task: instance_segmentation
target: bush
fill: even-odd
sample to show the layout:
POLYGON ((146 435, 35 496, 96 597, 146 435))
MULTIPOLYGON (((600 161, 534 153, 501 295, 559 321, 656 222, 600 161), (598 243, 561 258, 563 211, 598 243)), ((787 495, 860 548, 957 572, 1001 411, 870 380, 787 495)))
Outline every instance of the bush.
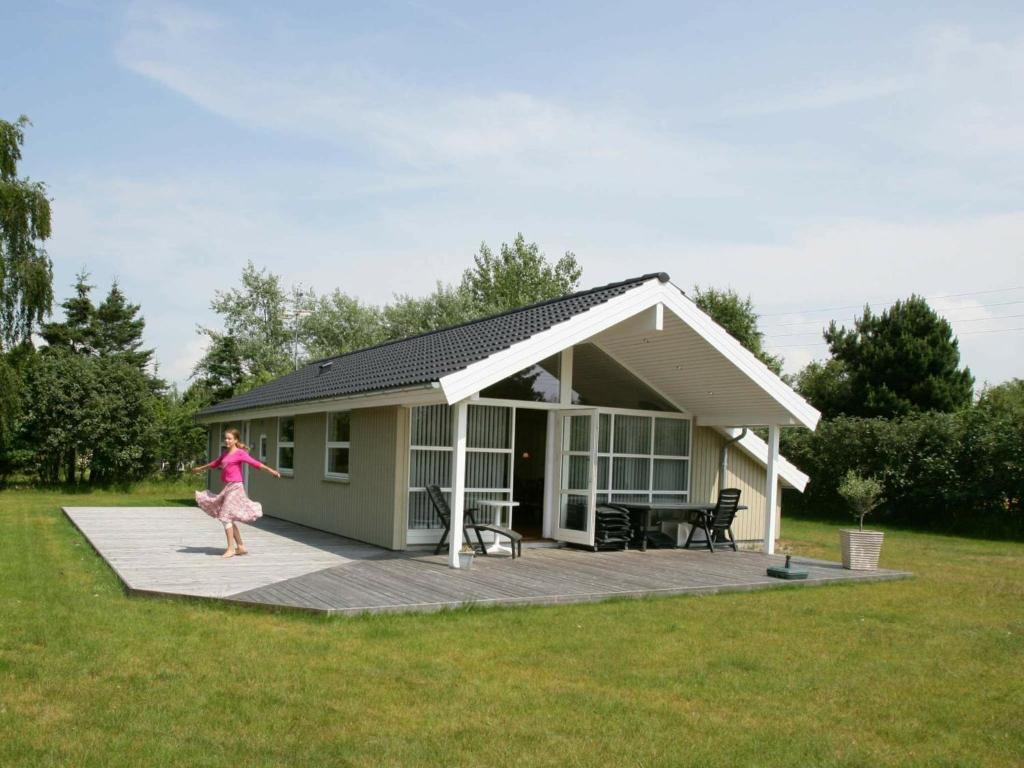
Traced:
POLYGON ((821 421, 816 431, 785 430, 783 453, 811 477, 804 493, 787 492, 785 503, 787 514, 837 518, 847 508, 838 492, 841 482, 849 471, 879 479, 885 500, 876 513, 879 522, 968 534, 1024 538, 1024 382, 1012 382, 983 394, 977 405, 958 414, 926 413, 895 419, 841 417, 821 421))
POLYGON ((126 483, 141 479, 152 472, 155 450, 154 405, 156 398, 144 373, 118 359, 89 357, 60 350, 39 355, 29 369, 26 381, 25 413, 19 440, 23 467, 47 484, 80 482, 87 478, 94 485, 126 483))

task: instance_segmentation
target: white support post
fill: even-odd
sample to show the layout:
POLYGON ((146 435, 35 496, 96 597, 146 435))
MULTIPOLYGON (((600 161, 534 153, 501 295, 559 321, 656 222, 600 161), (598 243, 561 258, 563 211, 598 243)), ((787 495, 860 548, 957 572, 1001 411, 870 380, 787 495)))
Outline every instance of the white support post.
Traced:
POLYGON ((664 328, 664 304, 660 302, 654 306, 654 315, 653 326, 655 331, 662 331, 664 328))
POLYGON ((572 405, 573 352, 573 347, 569 346, 560 353, 559 378, 559 402, 561 406, 572 405))
POLYGON ((776 425, 769 426, 765 498, 765 529, 764 550, 766 554, 774 554, 775 550, 776 528, 776 511, 778 504, 778 480, 780 427, 776 425))
POLYGON ((459 569, 459 555, 463 542, 463 527, 465 503, 466 457, 468 403, 464 400, 452 406, 452 428, 453 450, 450 510, 451 514, 449 538, 449 567, 459 569))

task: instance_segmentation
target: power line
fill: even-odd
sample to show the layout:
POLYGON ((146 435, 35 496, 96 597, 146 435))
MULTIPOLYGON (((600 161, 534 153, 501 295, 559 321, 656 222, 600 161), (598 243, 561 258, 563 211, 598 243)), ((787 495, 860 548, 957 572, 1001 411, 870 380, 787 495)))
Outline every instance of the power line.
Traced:
MULTIPOLYGON (((758 316, 763 317, 784 316, 788 315, 807 314, 819 312, 837 311, 847 309, 857 309, 872 302, 865 302, 861 304, 814 309, 792 311, 788 312, 765 313, 758 316)), ((997 293, 1003 293, 1011 291, 1024 289, 1023 285, 1009 288, 995 289, 952 294, 945 294, 922 297, 927 300, 931 300, 943 298, 954 298, 977 295, 985 295, 997 293)), ((876 304, 888 306, 903 299, 893 299, 882 302, 876 302, 876 304)))
MULTIPOLYGON (((998 316, 983 318, 961 319, 952 320, 951 323, 965 323, 994 321, 1006 319, 1012 319, 1024 317, 1024 314, 998 316)), ((819 331, 808 331, 806 332, 800 332, 781 334, 764 334, 764 339, 789 337, 798 336, 818 335, 819 331)))
POLYGON ((1024 326, 1015 328, 1003 329, 980 330, 978 331, 970 331, 959 334, 957 336, 996 333, 1019 331, 1024 331, 1024 326))
MULTIPOLYGON (((945 310, 936 307, 936 311, 949 319, 948 314, 953 312, 974 310, 984 308, 1008 306, 1020 304, 1024 304, 1024 300, 1017 300, 1017 301, 993 303, 991 304, 978 304, 977 306, 952 308, 945 310)), ((819 320, 811 320, 795 321, 783 323, 768 323, 768 327, 786 327, 803 325, 818 324, 825 322, 825 320, 817 319, 819 320)), ((877 305, 880 307, 886 307, 892 305, 877 305)))
MULTIPOLYGON (((1019 327, 1002 329, 989 329, 974 331, 968 331, 957 334, 957 337, 968 335, 976 335, 998 333, 1013 332, 1024 331, 1024 326, 1019 327)), ((803 348, 829 346, 827 342, 819 342, 815 343, 778 345, 771 344, 772 350, 792 348, 803 348)))

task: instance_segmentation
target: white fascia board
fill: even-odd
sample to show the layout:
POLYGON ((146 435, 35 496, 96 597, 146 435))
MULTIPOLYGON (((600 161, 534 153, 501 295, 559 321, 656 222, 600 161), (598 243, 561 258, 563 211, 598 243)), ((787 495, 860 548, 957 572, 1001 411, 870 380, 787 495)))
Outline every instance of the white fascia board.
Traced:
POLYGON ((453 404, 519 371, 567 348, 583 341, 657 303, 662 295, 660 280, 655 277, 641 285, 516 344, 491 356, 440 379, 440 384, 448 403, 453 404))
POLYGON ((662 293, 662 301, 685 323, 712 345, 738 369, 759 386, 796 419, 797 423, 813 430, 822 415, 801 397, 750 352, 675 287, 658 283, 658 287, 662 293))
POLYGON ((248 420, 279 416, 289 416, 338 410, 345 410, 398 405, 425 405, 445 403, 443 395, 436 382, 425 386, 382 392, 361 394, 344 397, 280 404, 258 408, 219 412, 196 418, 196 423, 209 424, 237 420, 248 420))
POLYGON ((804 426, 801 422, 791 416, 787 419, 774 418, 768 419, 763 412, 754 414, 732 413, 724 416, 720 415, 694 414, 701 426, 728 427, 733 427, 740 425, 747 427, 767 427, 774 423, 779 426, 804 426))
MULTIPOLYGON (((766 442, 749 430, 746 435, 734 444, 739 446, 749 455, 762 465, 767 467, 768 457, 768 446, 766 442)), ((809 476, 801 471, 780 454, 778 464, 778 473, 783 480, 792 487, 802 493, 809 481, 809 476)), ((733 438, 740 434, 742 430, 735 428, 716 428, 719 432, 729 438, 733 438)))

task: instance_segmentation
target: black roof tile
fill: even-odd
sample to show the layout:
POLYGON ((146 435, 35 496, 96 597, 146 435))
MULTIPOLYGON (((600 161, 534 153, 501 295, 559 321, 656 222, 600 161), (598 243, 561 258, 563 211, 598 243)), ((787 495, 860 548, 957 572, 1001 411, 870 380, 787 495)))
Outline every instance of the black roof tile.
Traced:
POLYGON ((459 325, 313 362, 293 372, 243 394, 210 406, 199 412, 199 416, 395 389, 429 384, 567 320, 655 278, 667 283, 669 277, 664 273, 652 273, 646 275, 561 297, 459 325))

